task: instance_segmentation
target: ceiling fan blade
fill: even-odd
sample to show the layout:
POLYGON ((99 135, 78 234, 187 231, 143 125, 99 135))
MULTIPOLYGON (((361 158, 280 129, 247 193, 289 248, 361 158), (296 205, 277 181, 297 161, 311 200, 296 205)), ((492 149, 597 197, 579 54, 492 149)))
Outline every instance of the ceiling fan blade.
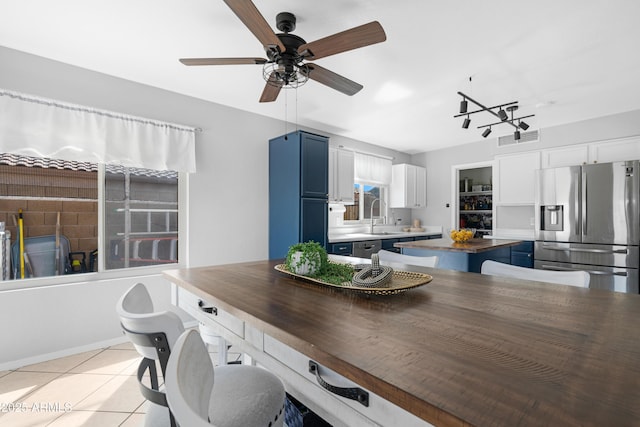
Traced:
POLYGON ((316 64, 305 64, 308 70, 307 72, 304 67, 301 67, 301 71, 306 74, 309 78, 350 96, 354 95, 361 90, 363 86, 316 64))
POLYGON ((275 74, 275 72, 272 72, 269 77, 269 79, 266 84, 260 99, 260 102, 272 102, 276 100, 280 92, 283 85, 283 81, 278 79, 275 74))
POLYGON ((382 42, 386 40, 386 35, 380 23, 375 21, 308 43, 302 45, 298 48, 298 52, 307 59, 314 60, 336 54, 362 47, 382 42))
POLYGON ((223 0, 227 5, 238 17, 260 42, 266 48, 277 46, 282 53, 287 49, 276 35, 263 16, 258 10, 251 0, 223 0))
POLYGON ((182 58, 178 60, 185 65, 190 66, 215 65, 228 65, 251 64, 265 64, 269 60, 262 58, 182 58))

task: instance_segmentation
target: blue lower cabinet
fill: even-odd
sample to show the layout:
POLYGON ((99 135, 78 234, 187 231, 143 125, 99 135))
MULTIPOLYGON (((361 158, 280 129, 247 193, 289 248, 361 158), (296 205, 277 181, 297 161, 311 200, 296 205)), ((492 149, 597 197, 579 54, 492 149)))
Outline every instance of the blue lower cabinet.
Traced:
POLYGON ((510 265, 512 265, 530 268, 533 268, 534 264, 534 258, 533 253, 534 249, 534 245, 532 241, 526 241, 511 247, 510 265))
POLYGON ((434 239, 438 239, 442 238, 442 234, 437 234, 437 235, 419 236, 415 237, 414 239, 415 241, 424 240, 434 239))
POLYGON ((350 256, 352 255, 353 246, 353 242, 343 242, 341 243, 330 243, 328 246, 328 253, 332 254, 350 256))

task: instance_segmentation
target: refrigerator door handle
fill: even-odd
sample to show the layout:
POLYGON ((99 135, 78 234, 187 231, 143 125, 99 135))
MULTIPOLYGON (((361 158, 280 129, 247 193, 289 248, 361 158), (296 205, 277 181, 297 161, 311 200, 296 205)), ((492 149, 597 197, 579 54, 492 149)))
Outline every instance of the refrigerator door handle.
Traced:
POLYGON ((549 250, 560 251, 564 251, 586 253, 609 254, 628 254, 628 249, 614 249, 610 250, 606 249, 589 249, 573 248, 569 248, 557 246, 551 246, 543 245, 543 249, 549 250))
MULTIPOLYGON (((579 186, 577 190, 573 192, 574 196, 574 210, 573 208, 574 214, 574 233, 576 236, 580 236, 580 222, 581 224, 580 217, 581 213, 580 198, 582 187, 579 186)), ((576 170, 573 181, 579 185, 580 172, 576 170)))
POLYGON ((585 236, 587 235, 587 196, 587 173, 583 171, 582 174, 582 235, 585 236))
POLYGON ((625 277, 628 275, 627 272, 614 272, 594 270, 589 270, 585 269, 583 270, 571 268, 562 267, 551 265, 542 264, 540 268, 544 270, 565 271, 584 271, 590 274, 596 275, 600 275, 621 276, 625 277))

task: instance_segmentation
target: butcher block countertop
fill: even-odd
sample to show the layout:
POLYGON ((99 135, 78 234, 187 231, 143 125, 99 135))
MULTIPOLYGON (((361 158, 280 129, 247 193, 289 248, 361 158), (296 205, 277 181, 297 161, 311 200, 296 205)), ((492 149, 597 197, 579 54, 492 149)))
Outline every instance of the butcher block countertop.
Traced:
POLYGON ((637 426, 640 420, 640 295, 635 295, 438 269, 418 268, 434 277, 430 283, 398 295, 367 296, 343 289, 334 289, 292 278, 273 269, 282 260, 272 260, 229 265, 164 271, 169 281, 215 303, 228 312, 396 405, 437 426, 637 426))
POLYGON ((396 247, 403 248, 420 249, 439 250, 452 252, 479 253, 520 244, 523 241, 517 240, 485 239, 481 238, 475 238, 463 243, 458 243, 448 238, 443 238, 439 239, 434 239, 409 242, 401 242, 393 244, 396 247))

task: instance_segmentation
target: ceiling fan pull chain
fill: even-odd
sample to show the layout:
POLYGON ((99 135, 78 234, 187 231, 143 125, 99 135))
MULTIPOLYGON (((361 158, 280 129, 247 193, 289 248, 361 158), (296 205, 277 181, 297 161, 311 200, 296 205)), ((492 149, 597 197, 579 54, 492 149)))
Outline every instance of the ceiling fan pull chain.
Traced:
POLYGON ((285 109, 284 120, 284 129, 285 139, 287 139, 286 135, 287 135, 288 111, 288 96, 285 90, 285 101, 284 105, 285 109))
POLYGON ((297 87, 293 90, 295 90, 295 123, 296 131, 300 130, 299 129, 298 126, 298 87, 297 87))

